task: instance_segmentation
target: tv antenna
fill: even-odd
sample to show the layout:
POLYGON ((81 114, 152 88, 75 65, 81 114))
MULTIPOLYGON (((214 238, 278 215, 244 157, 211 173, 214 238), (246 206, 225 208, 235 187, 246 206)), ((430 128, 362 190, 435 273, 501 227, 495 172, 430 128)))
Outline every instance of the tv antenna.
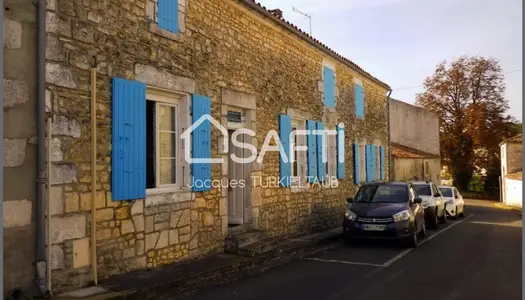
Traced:
POLYGON ((294 12, 298 13, 308 18, 309 20, 309 26, 310 32, 310 36, 312 36, 312 19, 311 15, 308 14, 301 11, 295 7, 294 6, 292 7, 294 12))

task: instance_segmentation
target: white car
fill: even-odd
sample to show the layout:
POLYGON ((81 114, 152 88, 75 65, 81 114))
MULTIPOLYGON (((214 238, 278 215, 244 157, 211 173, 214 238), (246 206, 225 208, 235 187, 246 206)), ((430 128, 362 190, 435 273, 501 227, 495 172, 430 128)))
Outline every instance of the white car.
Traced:
POLYGON ((462 196, 456 188, 452 186, 438 186, 443 198, 446 202, 446 210, 449 216, 456 218, 458 217, 464 217, 465 212, 464 201, 462 196))
POLYGON ((440 223, 447 223, 447 214, 445 208, 445 202, 442 197, 440 192, 436 185, 432 182, 428 181, 416 181, 412 183, 419 197, 423 200, 422 204, 425 211, 425 219, 430 229, 437 229, 440 223))

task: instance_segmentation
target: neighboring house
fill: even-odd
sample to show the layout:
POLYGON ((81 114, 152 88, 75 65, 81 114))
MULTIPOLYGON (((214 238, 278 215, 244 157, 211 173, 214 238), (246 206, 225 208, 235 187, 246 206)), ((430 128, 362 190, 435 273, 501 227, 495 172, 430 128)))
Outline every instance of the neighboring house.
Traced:
MULTIPOLYGON (((346 200, 363 181, 389 180, 388 86, 353 63, 251 0, 140 0, 128 2, 93 0, 89 1, 47 1, 45 49, 45 97, 47 116, 52 119, 50 152, 51 158, 51 275, 54 292, 69 290, 91 283, 94 270, 100 279, 140 269, 156 267, 223 251, 225 240, 234 226, 243 226, 265 231, 268 235, 280 236, 340 225, 346 200), (283 140, 292 129, 334 129, 338 135, 328 137, 328 163, 321 163, 321 136, 298 137, 295 144, 308 146, 308 152, 299 152, 295 163, 286 162, 277 152, 267 152, 262 163, 238 164, 229 159, 231 153, 245 158, 246 153, 224 136, 239 128, 249 128, 257 133, 238 137, 260 149, 267 133, 275 129, 283 140), (92 170, 91 111, 92 86, 96 92, 96 168, 92 170), (236 181, 246 181, 245 188, 197 185, 190 187, 191 182, 236 181), (226 159, 222 164, 189 164, 184 157, 185 151, 195 158, 226 159), (339 186, 322 186, 310 183, 309 175, 324 181, 331 177, 339 179, 339 186), (290 177, 302 183, 270 185, 269 179, 290 177), (91 183, 95 185, 95 215, 91 210, 91 183), (194 130, 186 131, 197 120, 205 121, 194 130), (336 150, 342 145, 345 161, 340 160, 336 150), (211 114, 218 124, 210 124, 207 114, 211 114)), ((35 117, 36 101, 44 102, 43 92, 36 100, 37 65, 35 61, 37 28, 35 4, 28 0, 6 2, 5 78, 5 203, 4 280, 6 290, 15 286, 34 287, 34 261, 44 262, 41 253, 35 257, 34 245, 42 246, 45 225, 41 217, 44 201, 35 184, 37 150, 47 141, 36 128, 45 128, 44 120, 35 117)), ((37 181, 40 188, 45 184, 45 177, 37 181)))
POLYGON ((440 185, 441 160, 440 155, 439 128, 439 119, 436 114, 422 108, 394 99, 390 99, 390 129, 392 153, 391 172, 391 178, 398 181, 413 180, 430 180, 440 185))
POLYGON ((505 204, 522 207, 522 135, 518 135, 505 140, 500 144, 501 156, 501 181, 502 187, 501 192, 502 202, 505 204))
POLYGON ((429 180, 439 184, 441 183, 440 178, 440 156, 436 154, 427 153, 394 143, 391 144, 392 154, 392 177, 396 180, 402 181, 409 180, 429 180))

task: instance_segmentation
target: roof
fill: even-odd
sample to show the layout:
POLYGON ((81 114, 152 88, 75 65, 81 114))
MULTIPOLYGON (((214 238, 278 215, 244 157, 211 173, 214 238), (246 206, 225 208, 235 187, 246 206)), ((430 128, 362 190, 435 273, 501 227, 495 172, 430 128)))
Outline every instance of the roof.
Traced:
POLYGON ((415 149, 398 144, 392 142, 391 146, 392 156, 398 158, 440 158, 440 155, 428 153, 415 149))
POLYGON ((500 143, 500 146, 506 143, 522 143, 522 134, 506 139, 500 143))
POLYGON ((364 186, 365 185, 406 185, 409 183, 407 182, 399 182, 395 181, 383 182, 377 181, 379 182, 369 182, 361 184, 364 186))
POLYGON ((245 4, 256 11, 262 14, 266 17, 274 21, 280 25, 290 30, 300 37, 319 49, 330 54, 340 61, 364 76, 380 85, 389 90, 392 88, 387 84, 383 82, 366 71, 350 60, 342 56, 307 33, 298 28, 297 26, 287 21, 283 18, 281 14, 272 13, 273 10, 268 9, 264 6, 254 0, 240 0, 240 2, 245 4))
POLYGON ((522 181, 522 171, 518 171, 520 172, 517 172, 506 175, 506 178, 514 180, 517 180, 522 181))

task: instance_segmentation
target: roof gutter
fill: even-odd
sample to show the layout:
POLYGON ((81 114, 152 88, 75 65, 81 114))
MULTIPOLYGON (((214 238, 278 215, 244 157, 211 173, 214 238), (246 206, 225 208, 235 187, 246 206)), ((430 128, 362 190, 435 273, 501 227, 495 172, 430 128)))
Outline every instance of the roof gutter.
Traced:
POLYGON ((253 10, 263 15, 269 19, 282 26, 290 31, 319 50, 324 52, 330 55, 353 70, 365 77, 373 81, 391 92, 391 87, 385 83, 377 79, 367 72, 363 70, 354 63, 338 54, 326 46, 311 37, 296 27, 291 25, 283 20, 277 17, 260 5, 252 0, 238 0, 253 10))

